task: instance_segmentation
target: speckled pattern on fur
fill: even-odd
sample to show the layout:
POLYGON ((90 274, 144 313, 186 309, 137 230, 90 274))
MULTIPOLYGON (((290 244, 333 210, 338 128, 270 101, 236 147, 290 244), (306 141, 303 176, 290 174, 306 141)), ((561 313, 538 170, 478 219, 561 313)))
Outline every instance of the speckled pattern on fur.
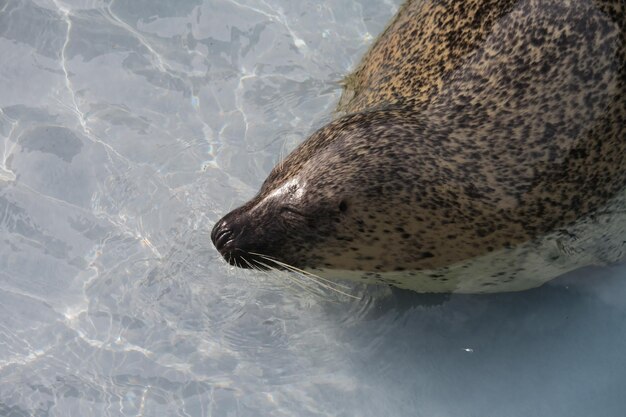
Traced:
POLYGON ((339 105, 340 116, 306 140, 271 172, 256 198, 229 214, 216 226, 233 229, 233 246, 240 252, 263 253, 300 268, 306 268, 325 276, 376 280, 419 291, 489 292, 518 290, 536 286, 568 270, 593 263, 614 262, 624 257, 626 162, 626 6, 624 0, 418 1, 407 2, 364 58, 358 69, 346 79, 346 89, 339 105), (565 249, 549 253, 552 244, 565 249), (242 232, 242 224, 254 225, 242 232))

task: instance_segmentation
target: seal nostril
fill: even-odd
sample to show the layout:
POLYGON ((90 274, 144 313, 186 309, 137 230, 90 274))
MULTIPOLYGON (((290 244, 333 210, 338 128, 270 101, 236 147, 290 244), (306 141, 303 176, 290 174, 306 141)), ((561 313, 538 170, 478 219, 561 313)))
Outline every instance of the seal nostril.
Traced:
POLYGON ((226 245, 233 237, 233 231, 229 229, 225 229, 218 232, 215 237, 214 244, 218 251, 221 251, 226 245))
POLYGON ((228 229, 223 229, 225 230, 221 230, 216 233, 213 239, 215 242, 219 241, 221 237, 230 232, 228 229))
POLYGON ((217 239, 217 235, 221 233, 221 232, 224 228, 224 223, 223 219, 217 222, 214 226, 211 233, 211 239, 214 245, 217 239))
POLYGON ((211 233, 211 239, 214 245, 219 252, 223 252, 226 245, 233 239, 234 235, 234 231, 228 225, 224 220, 220 220, 214 227, 211 233))

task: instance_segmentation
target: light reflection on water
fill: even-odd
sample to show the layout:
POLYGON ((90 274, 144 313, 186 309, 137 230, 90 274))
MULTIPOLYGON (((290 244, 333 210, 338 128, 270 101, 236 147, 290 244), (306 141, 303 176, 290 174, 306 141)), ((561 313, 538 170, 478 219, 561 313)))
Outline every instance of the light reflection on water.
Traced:
POLYGON ((315 294, 281 274, 252 273, 228 268, 210 245, 210 228, 221 215, 251 196, 275 162, 330 117, 341 90, 338 82, 356 63, 400 3, 338 0, 332 3, 250 0, 180 1, 116 1, 0 0, 0 156, 0 416, 169 415, 257 416, 508 415, 617 416, 625 408, 626 286, 623 267, 583 270, 531 292, 490 296, 423 296, 380 288, 352 288, 359 301, 330 292, 315 294))

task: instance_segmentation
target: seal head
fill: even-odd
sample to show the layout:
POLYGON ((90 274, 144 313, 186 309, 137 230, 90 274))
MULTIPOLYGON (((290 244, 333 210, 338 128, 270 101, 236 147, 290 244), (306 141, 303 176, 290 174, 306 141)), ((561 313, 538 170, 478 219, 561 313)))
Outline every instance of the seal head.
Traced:
POLYGON ((215 225, 212 234, 213 243, 223 256, 232 264, 243 267, 276 267, 283 263, 298 268, 317 268, 331 265, 329 257, 334 257, 343 266, 353 265, 362 254, 351 260, 350 252, 356 254, 356 250, 346 253, 345 244, 380 240, 375 237, 377 218, 374 212, 368 215, 368 206, 380 197, 383 185, 391 190, 394 182, 402 185, 401 170, 385 162, 385 157, 395 157, 388 152, 401 152, 401 147, 376 147, 376 142, 371 140, 372 134, 392 135, 398 128, 398 112, 380 112, 360 113, 338 119, 318 131, 285 160, 275 167, 263 184, 257 196, 243 206, 229 213, 215 225), (382 158, 371 157, 378 152, 382 158))

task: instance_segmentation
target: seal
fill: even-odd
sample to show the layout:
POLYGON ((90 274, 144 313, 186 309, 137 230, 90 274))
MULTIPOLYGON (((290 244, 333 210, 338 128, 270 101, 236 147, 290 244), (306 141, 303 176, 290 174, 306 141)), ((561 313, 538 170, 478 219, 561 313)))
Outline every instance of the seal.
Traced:
POLYGON ((348 75, 337 118, 310 136, 271 171, 255 198, 224 216, 213 228, 212 242, 229 263, 242 267, 297 269, 330 278, 346 278, 385 283, 420 292, 462 292, 469 293, 514 291, 535 287, 567 271, 584 266, 621 261, 626 249, 626 6, 623 0, 415 0, 405 3, 352 75, 348 75))

